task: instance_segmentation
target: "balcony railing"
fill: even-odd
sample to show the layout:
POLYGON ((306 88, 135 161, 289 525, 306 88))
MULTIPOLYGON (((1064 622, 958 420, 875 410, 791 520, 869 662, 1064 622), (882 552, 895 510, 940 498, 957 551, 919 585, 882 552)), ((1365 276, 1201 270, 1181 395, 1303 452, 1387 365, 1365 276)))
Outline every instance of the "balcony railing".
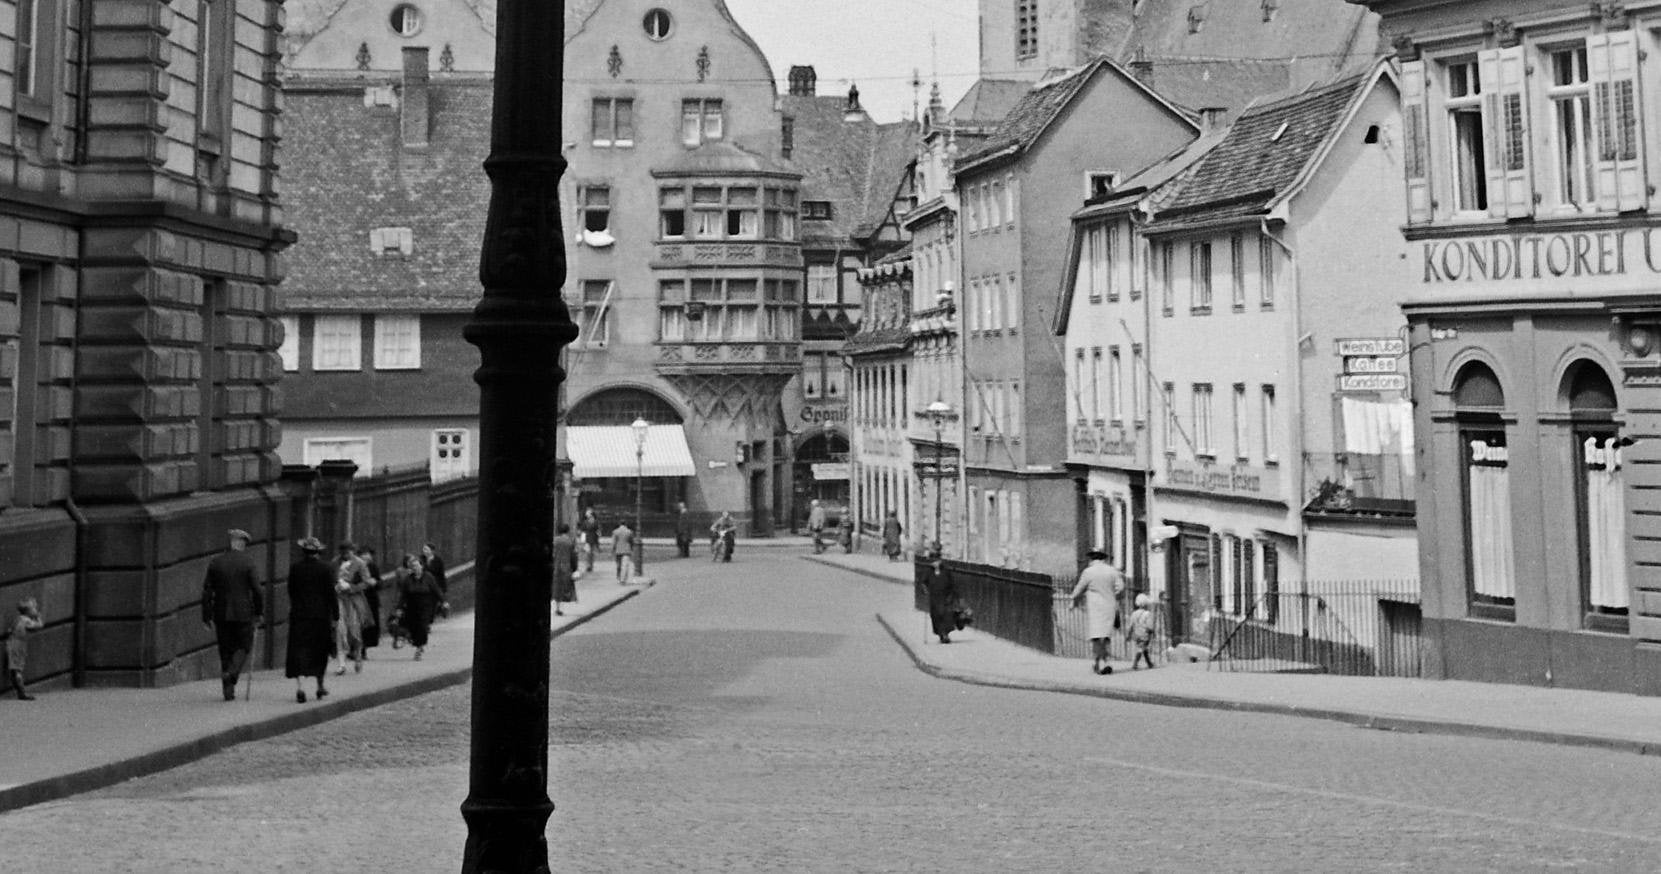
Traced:
POLYGON ((769 265, 798 268, 801 264, 800 246, 796 243, 740 241, 736 242, 673 242, 657 244, 653 267, 686 267, 728 265, 769 265))
POLYGON ((660 342, 658 346, 657 365, 661 367, 770 365, 796 368, 801 360, 800 343, 774 342, 660 342))

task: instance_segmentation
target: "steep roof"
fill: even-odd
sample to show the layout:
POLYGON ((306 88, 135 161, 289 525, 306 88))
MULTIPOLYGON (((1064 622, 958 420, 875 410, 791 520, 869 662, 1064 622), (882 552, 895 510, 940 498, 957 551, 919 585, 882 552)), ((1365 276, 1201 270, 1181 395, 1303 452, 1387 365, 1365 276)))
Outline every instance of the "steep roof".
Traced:
POLYGON ((802 241, 836 243, 867 232, 884 218, 900 176, 913 154, 918 138, 916 126, 910 122, 878 124, 862 112, 848 117, 846 97, 823 95, 783 95, 780 99, 782 112, 793 119, 793 149, 789 164, 802 174, 801 197, 806 200, 824 200, 832 203, 832 219, 801 223, 802 241))
POLYGON ((1292 70, 1286 62, 1249 59, 1211 59, 1207 60, 1169 60, 1147 64, 1142 77, 1144 83, 1173 102, 1189 109, 1223 108, 1236 115, 1254 100, 1264 95, 1283 92, 1293 86, 1292 70))
POLYGON ((1142 83, 1117 64, 1104 57, 1099 57, 1077 69, 1040 82, 1032 86, 1008 113, 989 137, 977 149, 961 158, 956 169, 959 174, 969 171, 976 165, 1006 154, 1018 154, 1031 147, 1082 90, 1098 75, 1117 75, 1156 102, 1165 106, 1174 114, 1187 117, 1185 112, 1142 83))
POLYGON ((1032 83, 1022 80, 978 79, 946 115, 946 122, 953 124, 978 124, 995 125, 1003 119, 1032 87, 1032 83))
POLYGON ((1174 186, 1174 192, 1161 206, 1146 230, 1157 232, 1264 213, 1289 193, 1347 116, 1349 109, 1364 85, 1376 78, 1374 74, 1348 77, 1337 82, 1252 108, 1242 113, 1223 139, 1174 186))
MULTIPOLYGON (((1362 67, 1380 55, 1378 16, 1361 6, 1336 0, 1278 0, 1267 22, 1263 3, 1238 0, 1142 0, 1119 57, 1128 61, 1139 50, 1156 63, 1162 61, 1218 59, 1272 59, 1301 67, 1291 80, 1297 87, 1362 67)), ((1101 46, 1099 51, 1113 51, 1113 47, 1101 46)))
POLYGON ((473 307, 481 293, 477 270, 490 192, 487 178, 479 168, 488 151, 491 103, 489 83, 434 83, 430 87, 430 144, 422 157, 411 152, 408 161, 400 144, 399 115, 389 107, 365 107, 362 87, 325 88, 291 83, 286 97, 284 153, 285 221, 300 237, 288 253, 289 273, 283 284, 284 306, 290 310, 412 312, 465 311, 473 307), (370 231, 390 227, 410 227, 413 245, 408 256, 387 256, 371 251, 370 231))
POLYGON ((689 175, 710 174, 715 175, 764 173, 798 175, 797 169, 762 155, 751 152, 725 140, 717 140, 704 143, 677 156, 662 167, 654 169, 653 175, 689 175))

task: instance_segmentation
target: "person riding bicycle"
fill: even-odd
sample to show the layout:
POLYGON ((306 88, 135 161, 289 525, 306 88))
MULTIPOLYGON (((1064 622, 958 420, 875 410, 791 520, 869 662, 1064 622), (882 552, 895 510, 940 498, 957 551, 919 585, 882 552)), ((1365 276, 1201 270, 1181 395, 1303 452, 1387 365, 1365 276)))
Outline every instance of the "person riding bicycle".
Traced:
POLYGON ((710 527, 713 558, 730 563, 736 539, 736 523, 728 511, 723 511, 710 527))

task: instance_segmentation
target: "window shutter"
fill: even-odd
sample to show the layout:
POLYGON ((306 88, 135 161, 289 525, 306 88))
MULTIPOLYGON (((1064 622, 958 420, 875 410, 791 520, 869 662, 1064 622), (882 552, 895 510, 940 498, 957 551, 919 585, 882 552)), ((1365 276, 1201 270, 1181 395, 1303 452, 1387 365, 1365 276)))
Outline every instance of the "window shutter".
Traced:
POLYGON ((1404 172, 1407 191, 1407 210, 1409 224, 1422 224, 1431 221, 1432 211, 1427 123, 1428 101, 1425 62, 1421 60, 1403 61, 1400 78, 1404 136, 1404 172))
POLYGON ((1212 587, 1212 608, 1220 611, 1223 607, 1222 548, 1221 537, 1213 533, 1210 537, 1210 549, 1211 553, 1210 572, 1212 587))
POLYGON ((1596 144, 1594 156, 1598 208, 1610 211, 1624 211, 1644 208, 1648 202, 1637 113, 1637 46, 1634 31, 1626 30, 1591 36, 1587 40, 1596 144))
POLYGON ((1482 97, 1483 143, 1488 210, 1491 217, 1504 219, 1507 215, 1506 178, 1506 158, 1503 147, 1504 133, 1502 118, 1503 97, 1500 86, 1501 49, 1487 49, 1478 53, 1479 69, 1483 92, 1482 97))
MULTIPOLYGON (((1496 111, 1491 116, 1491 133, 1496 143, 1497 169, 1501 183, 1497 188, 1491 180, 1489 188, 1490 210, 1495 216, 1505 218, 1526 217, 1533 214, 1534 196, 1528 148, 1528 121, 1525 77, 1527 68, 1523 46, 1498 49, 1495 65, 1498 75, 1493 79, 1488 79, 1489 72, 1483 71, 1484 83, 1494 82, 1496 111)), ((1495 168, 1490 166, 1491 179, 1495 168)))
POLYGON ((1261 615, 1261 611, 1256 608, 1258 595, 1255 572, 1255 541, 1242 537, 1241 548, 1240 577, 1243 581, 1244 601, 1241 610, 1242 615, 1253 617, 1261 615))

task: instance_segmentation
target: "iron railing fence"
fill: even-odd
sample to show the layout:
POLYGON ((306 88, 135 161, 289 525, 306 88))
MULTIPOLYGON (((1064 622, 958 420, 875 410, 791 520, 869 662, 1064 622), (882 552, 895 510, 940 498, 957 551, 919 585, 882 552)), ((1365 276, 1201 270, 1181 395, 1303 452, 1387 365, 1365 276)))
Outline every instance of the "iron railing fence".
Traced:
POLYGON ((1422 660, 1419 591, 1417 580, 1344 580, 1307 583, 1307 591, 1267 593, 1257 598, 1246 611, 1236 614, 1213 609, 1202 619, 1208 655, 1208 667, 1229 671, 1303 671, 1359 676, 1420 677, 1422 660))
MULTIPOLYGON (((952 575, 959 594, 973 611, 973 627, 990 634, 1043 652, 1053 652, 1055 637, 1052 601, 1053 580, 1047 576, 1024 571, 947 559, 945 565, 952 575)), ((915 607, 926 614, 928 608, 927 594, 923 583, 930 564, 919 560, 914 566, 915 607)))

